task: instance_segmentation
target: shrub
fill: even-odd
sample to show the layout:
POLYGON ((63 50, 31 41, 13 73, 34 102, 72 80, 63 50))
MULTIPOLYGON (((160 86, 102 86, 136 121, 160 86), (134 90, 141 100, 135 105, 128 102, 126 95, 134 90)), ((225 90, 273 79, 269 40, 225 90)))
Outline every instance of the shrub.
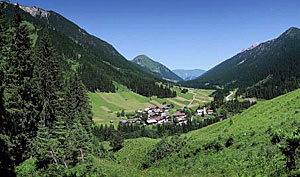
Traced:
POLYGON ((225 143, 225 147, 227 148, 231 146, 233 144, 234 140, 232 136, 230 137, 229 137, 225 143))
POLYGON ((184 145, 185 147, 186 141, 179 137, 180 136, 175 136, 173 137, 169 138, 171 139, 164 138, 158 143, 157 143, 153 149, 149 151, 145 157, 144 161, 141 166, 141 168, 145 169, 148 168, 154 163, 172 154, 177 153, 181 150, 184 145))
POLYGON ((36 161, 38 161, 34 158, 31 158, 27 160, 22 163, 18 166, 16 167, 15 171, 17 176, 27 177, 38 176, 39 176, 38 171, 36 169, 36 161))
POLYGON ((188 89, 183 89, 182 88, 181 93, 186 94, 188 91, 188 89))
POLYGON ((286 167, 290 170, 292 171, 300 169, 299 168, 299 163, 298 161, 300 157, 300 129, 296 130, 291 133, 285 133, 281 131, 278 132, 277 135, 281 141, 277 145, 281 151, 284 156, 285 154, 286 160, 286 167))
POLYGON ((224 148, 223 147, 221 143, 217 141, 213 141, 213 142, 206 143, 204 146, 204 150, 213 150, 220 151, 224 148))
POLYGON ((110 137, 110 146, 111 146, 113 151, 115 152, 121 149, 123 146, 124 139, 122 135, 119 131, 116 131, 112 132, 112 133, 110 137))

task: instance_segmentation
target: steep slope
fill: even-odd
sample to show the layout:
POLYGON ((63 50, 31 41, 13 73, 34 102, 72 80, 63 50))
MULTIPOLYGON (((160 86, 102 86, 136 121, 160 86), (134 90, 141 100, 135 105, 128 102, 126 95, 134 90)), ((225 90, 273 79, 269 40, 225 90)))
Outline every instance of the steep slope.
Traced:
MULTIPOLYGON (((300 126, 299 116, 300 108, 300 89, 268 101, 261 102, 245 111, 241 114, 234 117, 195 131, 190 132, 180 136, 187 141, 185 145, 181 148, 179 152, 174 152, 161 159, 156 161, 146 170, 139 171, 145 176, 241 176, 288 176, 285 166, 285 161, 284 157, 277 146, 271 143, 272 134, 280 129, 289 132, 300 126), (229 147, 224 146, 231 136, 232 143, 229 147), (218 150, 214 149, 214 144, 222 147, 218 150)), ((115 154, 117 158, 116 161, 121 163, 110 164, 113 168, 119 166, 126 167, 122 174, 118 174, 112 170, 107 170, 107 174, 114 176, 132 176, 148 156, 147 153, 151 151, 158 142, 157 140, 145 138, 126 140, 125 147, 115 154)))
POLYGON ((182 78, 186 81, 191 80, 193 80, 199 77, 205 73, 207 71, 200 69, 187 70, 181 69, 177 69, 172 71, 177 75, 182 78))
POLYGON ((141 67, 141 69, 142 69, 147 72, 152 74, 157 77, 160 78, 171 81, 182 81, 183 79, 178 76, 174 73, 168 68, 160 63, 153 60, 147 56, 145 55, 140 55, 136 57, 131 61, 141 67))
MULTIPOLYGON (((19 7, 24 10, 23 13, 25 19, 36 27, 36 33, 40 36, 47 31, 51 37, 55 47, 62 59, 65 65, 68 64, 74 66, 71 68, 78 70, 83 81, 87 88, 92 91, 98 90, 108 92, 114 92, 115 88, 113 81, 123 84, 135 92, 147 96, 155 95, 156 93, 152 90, 160 90, 159 86, 155 85, 157 81, 161 81, 149 74, 143 71, 127 60, 112 46, 106 42, 98 38, 87 33, 86 31, 64 17, 53 11, 47 11, 37 7, 23 6, 19 7)), ((10 19, 14 13, 14 8, 15 4, 8 4, 5 9, 10 19)), ((39 44, 39 37, 36 44, 39 44)))
POLYGON ((246 89, 245 88, 252 86, 252 90, 244 91, 251 96, 255 96, 269 99, 295 89, 298 87, 300 72, 299 68, 300 64, 300 29, 294 27, 289 29, 277 38, 260 44, 242 52, 227 60, 208 71, 198 79, 192 81, 188 81, 185 85, 196 87, 218 87, 235 88, 237 87, 246 89), (270 95, 265 94, 270 92, 270 95))

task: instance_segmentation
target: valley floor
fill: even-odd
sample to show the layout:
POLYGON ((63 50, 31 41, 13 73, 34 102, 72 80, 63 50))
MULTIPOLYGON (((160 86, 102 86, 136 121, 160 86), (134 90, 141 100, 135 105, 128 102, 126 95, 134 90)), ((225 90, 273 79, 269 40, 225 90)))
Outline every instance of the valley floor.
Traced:
POLYGON ((117 118, 117 112, 121 112, 123 109, 127 113, 133 113, 137 110, 147 108, 145 107, 157 106, 162 107, 163 102, 172 103, 175 107, 175 109, 179 109, 185 106, 192 108, 196 108, 200 105, 210 102, 212 98, 208 96, 214 91, 212 90, 193 89, 189 88, 189 92, 185 94, 181 93, 179 87, 174 88, 177 92, 177 97, 173 98, 167 98, 163 99, 155 97, 148 98, 135 93, 125 88, 121 89, 116 93, 104 93, 100 92, 96 93, 90 93, 88 94, 90 98, 92 107, 92 111, 94 116, 93 118, 96 123, 101 123, 108 124, 112 119, 116 125, 121 118, 117 118))
POLYGON ((173 152, 166 156, 164 156, 152 163, 149 168, 142 169, 141 166, 149 156, 149 152, 153 150, 160 141, 160 139, 139 138, 126 140, 122 149, 117 152, 112 154, 116 160, 105 160, 99 159, 98 163, 103 167, 103 171, 109 176, 193 176, 288 176, 285 167, 285 160, 278 147, 271 143, 272 134, 281 128, 284 131, 290 131, 300 127, 300 89, 268 101, 260 102, 242 113, 224 121, 179 136, 187 142, 179 151, 173 152), (224 145, 232 137, 232 144, 228 147, 224 145), (217 144, 220 148, 214 148, 217 144))

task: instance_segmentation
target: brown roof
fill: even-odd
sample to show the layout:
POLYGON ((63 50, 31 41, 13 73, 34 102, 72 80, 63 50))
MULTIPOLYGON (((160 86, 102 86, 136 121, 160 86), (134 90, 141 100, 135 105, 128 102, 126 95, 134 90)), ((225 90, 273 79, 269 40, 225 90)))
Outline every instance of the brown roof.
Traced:
POLYGON ((185 116, 185 113, 174 113, 173 116, 177 117, 181 116, 185 116))

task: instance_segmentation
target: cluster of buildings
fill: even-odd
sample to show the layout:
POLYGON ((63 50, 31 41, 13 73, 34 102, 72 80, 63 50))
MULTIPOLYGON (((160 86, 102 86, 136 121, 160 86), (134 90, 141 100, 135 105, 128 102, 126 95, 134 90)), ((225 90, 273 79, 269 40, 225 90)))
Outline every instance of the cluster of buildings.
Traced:
MULTIPOLYGON (((134 119, 124 119, 119 122, 121 125, 130 124, 137 124, 144 123, 144 125, 155 125, 159 124, 168 123, 178 125, 187 124, 187 117, 186 113, 182 112, 181 113, 178 109, 176 113, 170 114, 169 109, 174 108, 173 105, 169 105, 165 104, 161 109, 157 106, 148 107, 143 110, 138 110, 136 111, 136 115, 134 119)), ((209 109, 205 106, 201 109, 198 109, 195 113, 195 115, 204 116, 203 116, 207 117, 201 121, 204 121, 211 119, 209 118, 210 116, 215 114, 213 110, 209 109)), ((219 116, 215 116, 215 117, 218 121, 222 121, 225 117, 221 115, 217 115, 219 116)))
POLYGON ((205 105, 203 108, 204 109, 198 109, 196 115, 204 116, 209 115, 213 115, 214 113, 214 111, 210 109, 207 109, 205 105))
POLYGON ((173 123, 173 121, 172 117, 175 118, 177 118, 178 122, 178 124, 182 124, 187 123, 186 117, 187 117, 185 113, 177 112, 172 115, 169 113, 169 109, 174 107, 171 105, 166 105, 161 108, 160 108, 157 106, 148 107, 143 110, 138 110, 136 111, 137 115, 138 118, 136 118, 132 120, 126 119, 128 120, 120 120, 120 124, 135 123, 139 123, 142 121, 140 120, 145 120, 145 124, 148 125, 153 125, 167 123, 173 123))

